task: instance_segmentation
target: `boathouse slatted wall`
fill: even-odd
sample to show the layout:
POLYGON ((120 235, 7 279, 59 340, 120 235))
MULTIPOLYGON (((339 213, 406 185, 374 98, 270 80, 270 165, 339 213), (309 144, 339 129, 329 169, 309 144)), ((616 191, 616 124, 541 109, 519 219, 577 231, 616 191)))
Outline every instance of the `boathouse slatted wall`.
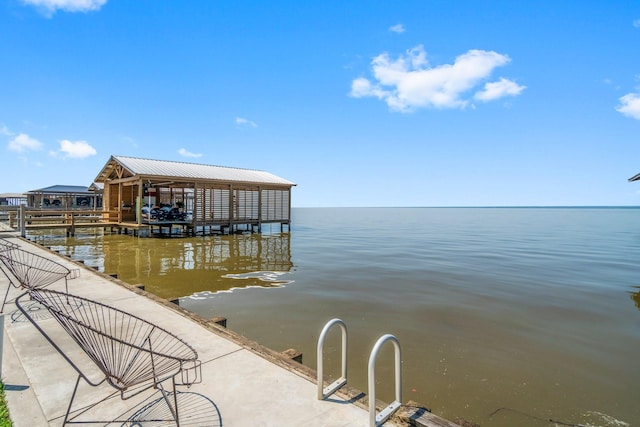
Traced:
POLYGON ((290 205, 290 192, 281 190, 276 190, 273 189, 269 190, 262 190, 262 221, 271 221, 276 220, 279 218, 286 217, 289 221, 290 205))
POLYGON ((197 225, 215 225, 231 221, 240 222, 277 222, 290 220, 290 191, 283 190, 254 188, 233 189, 221 187, 203 187, 197 186, 195 193, 196 204, 194 208, 194 219, 197 225))

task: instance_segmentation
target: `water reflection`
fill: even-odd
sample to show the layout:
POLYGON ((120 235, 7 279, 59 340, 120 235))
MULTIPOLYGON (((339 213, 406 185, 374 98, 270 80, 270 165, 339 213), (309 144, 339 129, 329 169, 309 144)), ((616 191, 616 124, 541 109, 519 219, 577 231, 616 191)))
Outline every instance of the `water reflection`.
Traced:
POLYGON ((265 284, 261 287, 281 287, 285 285, 293 282, 293 280, 289 280, 282 278, 286 273, 282 272, 272 271, 259 271, 243 274, 228 274, 222 277, 241 280, 256 279, 265 284))
POLYGON ((640 310, 640 287, 634 287, 639 290, 635 292, 628 292, 630 293, 630 297, 634 302, 637 308, 640 310))
POLYGON ((169 299, 192 295, 199 299, 217 292, 255 286, 266 287, 283 286, 292 281, 284 277, 292 268, 289 234, 273 235, 252 234, 182 239, 134 239, 130 237, 106 236, 103 246, 104 273, 117 273, 119 278, 129 283, 143 283, 147 291, 169 299))

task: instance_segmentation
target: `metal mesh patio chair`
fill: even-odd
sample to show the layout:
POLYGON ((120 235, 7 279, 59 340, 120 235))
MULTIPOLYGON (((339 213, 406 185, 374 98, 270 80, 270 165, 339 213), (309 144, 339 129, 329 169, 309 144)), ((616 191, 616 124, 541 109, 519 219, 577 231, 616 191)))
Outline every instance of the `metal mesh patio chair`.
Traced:
MULTIPOLYGON (((19 248, 16 246, 0 251, 0 261, 1 269, 13 287, 27 290, 44 287, 64 278, 65 284, 65 290, 68 291, 68 279, 71 274, 71 270, 57 262, 47 258, 19 248)), ((0 312, 4 312, 4 307, 7 301, 11 286, 8 286, 5 294, 0 312)))
MULTIPOLYGON (((7 240, 8 239, 0 238, 0 254, 7 253, 13 249, 18 248, 18 245, 7 240)), ((12 283, 8 273, 4 269, 6 268, 0 258, 0 268, 5 276, 9 279, 10 283, 12 283)), ((0 313, 3 312, 4 304, 3 301, 2 309, 0 309, 0 313)), ((7 294, 10 287, 8 285, 7 294)), ((6 302, 6 295, 5 300, 6 302)))
MULTIPOLYGON (((171 333, 141 318, 107 305, 78 296, 52 290, 36 288, 16 298, 16 305, 48 341, 72 366, 78 375, 63 424, 128 422, 127 420, 73 421, 103 401, 84 408, 70 418, 75 397, 81 379, 91 386, 96 387, 106 382, 119 392, 121 399, 125 400, 153 388, 160 393, 168 409, 167 419, 154 421, 170 421, 180 426, 176 385, 190 385, 200 380, 200 364, 196 351, 189 345, 171 333), (36 320, 32 319, 22 300, 29 296, 45 307, 102 372, 105 377, 97 382, 91 380, 81 367, 70 358, 36 320), (170 384, 170 388, 164 385, 165 381, 170 384)), ((141 420, 135 420, 141 425, 141 420)))
POLYGON ((18 245, 4 238, 0 238, 0 253, 4 252, 11 249, 18 248, 18 245))

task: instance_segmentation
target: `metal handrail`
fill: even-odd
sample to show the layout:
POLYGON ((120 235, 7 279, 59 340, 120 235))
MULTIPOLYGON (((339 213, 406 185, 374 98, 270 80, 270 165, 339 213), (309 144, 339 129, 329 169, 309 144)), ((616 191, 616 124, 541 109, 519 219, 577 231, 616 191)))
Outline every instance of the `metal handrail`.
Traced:
POLYGON ((398 339, 394 335, 386 334, 379 339, 374 346, 370 355, 368 366, 368 391, 370 426, 375 427, 380 425, 386 421, 401 405, 402 398, 401 357, 401 351, 398 339), (382 410, 379 414, 376 414, 375 381, 375 365, 379 350, 388 341, 393 342, 395 353, 395 401, 382 410))
POLYGON ((317 399, 322 400, 329 396, 347 383, 347 331, 346 324, 340 319, 335 318, 329 321, 323 329, 318 339, 317 352, 317 399), (323 355, 324 341, 329 330, 336 324, 340 326, 342 333, 342 360, 341 377, 325 388, 323 390, 323 355))

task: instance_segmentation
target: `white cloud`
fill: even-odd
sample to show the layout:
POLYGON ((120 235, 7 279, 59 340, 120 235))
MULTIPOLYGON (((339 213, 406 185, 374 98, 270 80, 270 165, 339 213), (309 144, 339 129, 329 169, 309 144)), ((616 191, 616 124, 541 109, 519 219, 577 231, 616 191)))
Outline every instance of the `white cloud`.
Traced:
POLYGON ((249 126, 253 127, 257 127, 257 124, 254 122, 245 118, 240 117, 236 117, 235 122, 236 124, 241 125, 249 126))
POLYGON ((378 86, 373 86, 369 80, 365 78, 356 78, 352 83, 352 89, 350 95, 357 98, 361 97, 370 96, 374 96, 382 99, 386 97, 389 97, 393 94, 389 91, 384 90, 378 86))
POLYGON ((45 15, 50 16, 58 10, 69 12, 87 12, 99 10, 108 0, 22 0, 23 3, 37 8, 42 11, 45 15))
POLYGON ((507 96, 518 96, 527 86, 522 86, 510 80, 502 78, 497 82, 486 83, 484 89, 478 92, 473 97, 478 100, 487 102, 507 96))
MULTIPOLYGON (((491 51, 471 50, 457 57, 453 64, 446 64, 434 67, 429 66, 426 53, 422 45, 408 51, 393 61, 387 52, 379 55, 372 60, 372 69, 375 80, 373 83, 365 78, 357 78, 352 83, 350 95, 357 98, 369 96, 376 97, 386 102, 392 111, 408 112, 425 107, 446 108, 465 108, 470 102, 462 96, 488 78, 496 67, 506 65, 511 59, 507 56, 491 51)), ((503 79, 490 86, 485 86, 478 96, 487 100, 520 93, 524 88, 507 79, 503 79)))
POLYGON ((8 149, 14 151, 19 152, 40 150, 43 148, 43 144, 39 141, 31 137, 26 134, 20 133, 22 134, 17 135, 14 139, 10 141, 8 145, 8 149))
POLYGON ((85 158, 97 154, 97 150, 85 141, 77 141, 73 142, 68 140, 61 140, 60 143, 60 151, 65 154, 65 157, 72 158, 85 158))
POLYGON ((630 93, 623 96, 619 99, 621 105, 616 108, 617 111, 625 115, 635 119, 640 120, 640 93, 630 93))
POLYGON ((193 153, 183 148, 180 148, 178 151, 179 154, 184 157, 194 158, 198 158, 202 156, 202 154, 200 153, 193 153))
POLYGON ((10 136, 14 136, 15 134, 5 125, 0 125, 0 133, 1 135, 10 136))
POLYGON ((389 31, 397 33, 403 33, 406 31, 404 25, 402 24, 397 24, 395 25, 390 27, 389 30, 389 31))

